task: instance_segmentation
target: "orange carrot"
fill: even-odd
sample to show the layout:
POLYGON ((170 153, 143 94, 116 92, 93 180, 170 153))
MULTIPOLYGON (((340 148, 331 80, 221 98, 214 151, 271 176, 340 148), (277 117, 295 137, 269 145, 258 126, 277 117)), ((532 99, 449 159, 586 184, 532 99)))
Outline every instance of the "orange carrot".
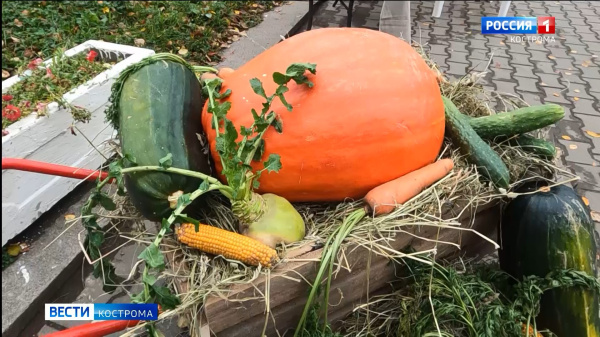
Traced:
POLYGON ((376 187, 367 193, 364 199, 370 209, 375 215, 379 215, 391 213, 394 209, 395 205, 404 203, 415 196, 438 180, 447 175, 454 166, 452 159, 442 159, 405 175, 376 187))

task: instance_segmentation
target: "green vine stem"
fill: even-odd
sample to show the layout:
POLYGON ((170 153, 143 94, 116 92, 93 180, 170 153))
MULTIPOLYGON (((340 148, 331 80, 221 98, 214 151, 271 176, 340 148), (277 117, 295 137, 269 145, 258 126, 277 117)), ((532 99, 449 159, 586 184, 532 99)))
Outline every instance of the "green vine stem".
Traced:
POLYGON ((366 211, 363 207, 349 214, 344 220, 341 226, 337 228, 328 239, 323 249, 323 253, 319 269, 314 281, 305 306, 293 337, 298 337, 303 335, 306 322, 309 312, 313 306, 313 302, 320 287, 321 280, 324 275, 326 270, 328 270, 328 277, 325 292, 323 334, 327 327, 327 315, 329 298, 329 294, 331 283, 333 267, 340 247, 343 241, 349 234, 357 223, 365 217, 366 211))

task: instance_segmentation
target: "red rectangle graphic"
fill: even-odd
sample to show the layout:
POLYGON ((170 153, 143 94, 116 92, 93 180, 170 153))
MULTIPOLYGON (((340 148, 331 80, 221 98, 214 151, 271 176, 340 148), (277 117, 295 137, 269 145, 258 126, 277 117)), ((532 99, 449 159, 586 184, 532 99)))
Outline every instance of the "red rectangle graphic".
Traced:
POLYGON ((555 18, 553 17, 537 17, 537 33, 540 34, 555 34, 555 18))

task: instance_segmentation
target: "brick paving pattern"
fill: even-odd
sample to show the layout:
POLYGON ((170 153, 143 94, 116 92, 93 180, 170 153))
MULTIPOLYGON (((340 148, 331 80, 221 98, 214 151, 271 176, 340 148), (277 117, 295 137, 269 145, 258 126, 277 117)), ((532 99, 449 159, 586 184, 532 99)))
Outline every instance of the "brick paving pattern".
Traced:
MULTIPOLYGON (((497 16, 500 2, 476 1, 459 1, 445 2, 441 18, 431 18, 434 2, 413 1, 410 6, 413 20, 412 39, 422 44, 445 73, 450 77, 458 78, 472 71, 483 71, 490 62, 484 85, 488 89, 514 94, 531 104, 556 103, 565 107, 565 118, 550 129, 548 136, 560 150, 562 164, 582 179, 574 184, 578 192, 589 200, 591 209, 600 213, 600 138, 596 138, 585 131, 600 132, 600 1, 523 1, 513 2, 507 16, 555 16, 556 32, 554 41, 538 41, 512 42, 510 35, 481 35, 480 20, 481 16, 497 16)), ((352 26, 376 29, 383 1, 355 1, 352 26)), ((333 8, 333 1, 328 1, 315 14, 312 28, 346 26, 346 9, 339 4, 333 8)), ((596 222, 596 229, 600 232, 600 223, 596 222)), ((503 109, 498 103, 497 109, 503 109)))

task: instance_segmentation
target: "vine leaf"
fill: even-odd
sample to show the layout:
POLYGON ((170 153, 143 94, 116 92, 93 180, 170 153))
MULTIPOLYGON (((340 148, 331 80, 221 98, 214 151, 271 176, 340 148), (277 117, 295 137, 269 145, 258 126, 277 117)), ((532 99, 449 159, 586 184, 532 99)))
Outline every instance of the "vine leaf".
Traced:
POLYGON ((264 169, 268 171, 269 172, 278 172, 281 168, 282 167, 280 159, 280 155, 276 154, 270 154, 268 158, 264 163, 264 169))
POLYGON ((155 294, 156 302, 161 306, 163 310, 168 310, 173 309, 180 304, 179 298, 172 294, 169 288, 161 286, 152 285, 152 289, 155 294))
POLYGON ((92 195, 92 199, 96 201, 99 204, 105 209, 109 211, 117 210, 116 209, 116 205, 112 199, 105 193, 99 190, 96 190, 92 195))
POLYGON ((164 269, 165 265, 164 257, 158 246, 156 244, 152 243, 143 250, 138 257, 139 258, 144 260, 149 267, 154 268, 161 270, 164 269))
POLYGON ((167 155, 159 160, 159 164, 162 168, 167 169, 171 167, 173 163, 172 158, 172 153, 168 153, 167 155))

